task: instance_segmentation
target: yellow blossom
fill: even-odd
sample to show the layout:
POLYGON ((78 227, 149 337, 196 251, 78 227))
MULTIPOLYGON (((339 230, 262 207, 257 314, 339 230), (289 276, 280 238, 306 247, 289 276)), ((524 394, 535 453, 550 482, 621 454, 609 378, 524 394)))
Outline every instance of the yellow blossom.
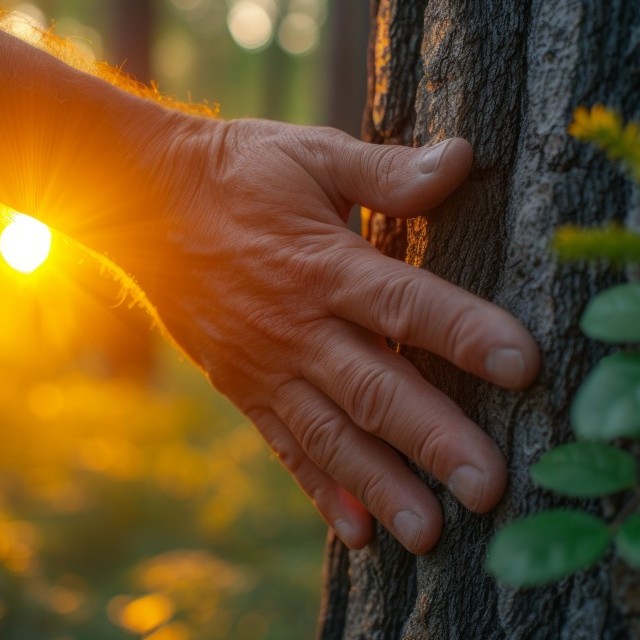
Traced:
POLYGON ((568 133, 576 139, 592 143, 605 153, 612 160, 620 162, 636 180, 640 180, 640 125, 635 122, 630 122, 624 125, 621 117, 616 111, 599 104, 597 104, 589 109, 583 106, 576 108, 572 121, 568 128, 568 133))
POLYGON ((582 106, 578 107, 574 113, 573 121, 569 126, 568 130, 570 135, 578 139, 585 140, 592 140, 603 133, 614 135, 621 133, 621 120, 616 112, 599 104, 595 104, 590 110, 582 106))

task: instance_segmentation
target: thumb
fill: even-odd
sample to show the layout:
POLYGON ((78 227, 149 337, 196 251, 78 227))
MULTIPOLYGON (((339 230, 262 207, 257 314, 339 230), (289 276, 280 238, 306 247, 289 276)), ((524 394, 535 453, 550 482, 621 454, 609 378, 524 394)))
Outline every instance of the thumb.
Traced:
POLYGON ((469 173, 473 158, 473 152, 469 143, 461 138, 450 138, 433 146, 416 149, 402 146, 369 144, 352 139, 346 141, 336 137, 332 151, 325 156, 329 164, 329 171, 334 185, 342 198, 393 217, 412 217, 423 213, 441 203, 459 186, 469 173))

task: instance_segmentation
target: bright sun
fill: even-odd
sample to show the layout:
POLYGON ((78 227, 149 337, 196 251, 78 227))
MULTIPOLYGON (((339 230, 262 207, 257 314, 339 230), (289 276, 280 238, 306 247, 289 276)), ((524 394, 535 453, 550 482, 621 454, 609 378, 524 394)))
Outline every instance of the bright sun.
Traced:
POLYGON ((8 264, 16 270, 25 273, 31 273, 41 265, 48 257, 51 244, 51 231, 45 224, 29 216, 22 214, 14 214, 13 220, 2 232, 0 236, 0 252, 8 264))

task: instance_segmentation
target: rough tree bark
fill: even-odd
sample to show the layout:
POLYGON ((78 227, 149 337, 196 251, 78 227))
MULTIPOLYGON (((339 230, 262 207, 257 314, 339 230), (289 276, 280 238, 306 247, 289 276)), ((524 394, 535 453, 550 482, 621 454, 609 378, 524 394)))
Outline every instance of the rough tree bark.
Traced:
MULTIPOLYGON (((604 349, 585 339, 576 326, 581 311, 592 294, 622 277, 603 268, 559 265, 548 250, 555 226, 568 221, 587 224, 628 217, 628 223, 637 226, 638 191, 602 157, 567 137, 566 128, 576 105, 600 102, 619 109, 627 118, 640 118, 640 2, 623 0, 373 0, 368 103, 364 132, 366 140, 414 145, 432 144, 453 134, 469 138, 477 152, 474 171, 466 186, 443 206, 405 227, 374 212, 368 220, 367 235, 383 251, 409 262, 432 271, 511 310, 532 330, 543 351, 544 367, 538 383, 526 393, 511 394, 489 386, 414 348, 398 347, 426 377, 454 398, 499 444, 510 462, 510 487, 499 509, 485 516, 471 515, 430 478, 425 478, 441 498, 446 514, 446 530, 436 550, 420 558, 404 552, 380 526, 376 542, 362 552, 348 552, 334 539, 329 539, 325 601, 319 635, 323 640, 386 639, 587 639, 640 638, 640 580, 611 554, 598 567, 548 587, 517 591, 497 584, 482 571, 487 542, 495 528, 514 518, 561 501, 533 487, 526 469, 546 449, 569 438, 568 406, 579 383, 604 349)), ((615 505, 594 503, 589 507, 607 513, 615 505)))

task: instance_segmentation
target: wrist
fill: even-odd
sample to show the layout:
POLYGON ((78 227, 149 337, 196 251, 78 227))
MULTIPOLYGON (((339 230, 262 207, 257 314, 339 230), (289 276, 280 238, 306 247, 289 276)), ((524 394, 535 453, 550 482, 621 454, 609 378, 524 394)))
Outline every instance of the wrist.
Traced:
POLYGON ((224 121, 194 116, 165 109, 142 138, 133 133, 126 138, 134 145, 129 151, 137 178, 125 189, 129 194, 118 217, 117 236, 105 243, 104 252, 139 283, 145 292, 154 298, 163 294, 172 278, 178 277, 184 262, 194 249, 194 241, 202 240, 210 231, 210 215, 214 206, 213 199, 220 195, 213 192, 214 171, 212 157, 222 146, 223 132, 227 125, 224 121))
POLYGON ((75 69, 54 57, 0 31, 0 135, 4 151, 0 156, 0 203, 33 216, 102 254, 106 254, 127 271, 136 271, 159 238, 162 221, 176 196, 175 183, 194 171, 179 152, 204 129, 213 129, 216 123, 209 119, 185 114, 119 88, 95 76, 75 69))

